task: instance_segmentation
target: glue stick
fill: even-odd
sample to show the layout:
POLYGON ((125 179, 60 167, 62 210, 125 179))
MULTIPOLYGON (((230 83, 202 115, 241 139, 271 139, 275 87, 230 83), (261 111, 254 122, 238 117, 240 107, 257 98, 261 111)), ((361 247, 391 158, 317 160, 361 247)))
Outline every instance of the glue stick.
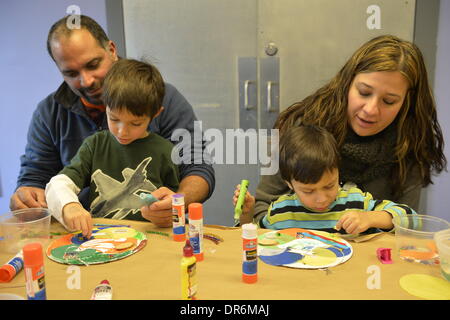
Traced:
POLYGON ((93 293, 91 297, 91 300, 112 300, 112 288, 108 280, 102 280, 100 284, 96 286, 93 293))
POLYGON ((23 261, 23 254, 21 250, 17 255, 16 255, 4 265, 0 268, 0 283, 4 282, 8 282, 12 280, 20 270, 22 270, 24 262, 23 261))
POLYGON ((173 229, 173 240, 181 242, 186 240, 185 229, 185 211, 184 194, 173 194, 172 197, 172 207, 173 229))
POLYGON ((43 255, 43 251, 42 246, 39 242, 32 243, 26 244, 23 248, 24 265, 26 284, 26 288, 27 296, 28 300, 46 300, 46 293, 44 272, 43 255))
POLYGON ((194 255, 199 263, 201 261, 204 259, 203 252, 203 222, 202 203, 192 203, 188 206, 189 222, 189 239, 194 251, 194 255))
POLYGON ((246 283, 255 283, 257 280, 257 225, 250 223, 242 226, 243 252, 242 275, 242 281, 246 283))

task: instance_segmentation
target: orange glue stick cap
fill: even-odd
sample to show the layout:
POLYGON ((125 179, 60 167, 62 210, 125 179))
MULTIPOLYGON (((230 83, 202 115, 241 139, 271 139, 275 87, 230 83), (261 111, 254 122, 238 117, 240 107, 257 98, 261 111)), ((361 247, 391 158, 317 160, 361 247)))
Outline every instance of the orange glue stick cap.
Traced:
POLYGON ((196 220, 202 219, 203 217, 202 208, 202 204, 200 203, 192 203, 188 205, 189 219, 196 220))
POLYGON ((35 243, 31 243, 27 244, 23 247, 23 253, 24 261, 25 265, 42 265, 43 263, 43 255, 42 246, 40 243, 36 242, 35 243))
POLYGON ((12 266, 8 265, 5 265, 0 268, 0 283, 8 282, 12 280, 16 273, 16 271, 12 266))
POLYGON ((258 278, 257 279, 257 274, 250 275, 242 274, 242 281, 245 283, 251 284, 256 283, 258 278))

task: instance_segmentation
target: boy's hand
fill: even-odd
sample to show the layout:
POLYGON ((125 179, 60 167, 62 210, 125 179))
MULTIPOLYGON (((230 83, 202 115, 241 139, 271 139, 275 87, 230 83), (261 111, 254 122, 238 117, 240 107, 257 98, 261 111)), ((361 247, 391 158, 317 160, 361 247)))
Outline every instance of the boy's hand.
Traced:
POLYGON ((342 227, 348 234, 357 234, 365 231, 370 228, 372 223, 371 216, 370 212, 358 211, 349 211, 343 215, 337 223, 335 228, 339 231, 342 227))
POLYGON ((64 206, 63 211, 63 216, 64 222, 71 231, 81 230, 84 237, 90 238, 92 234, 93 224, 92 216, 89 212, 85 210, 81 204, 76 202, 72 202, 64 206))
POLYGON ((172 200, 171 196, 175 193, 166 187, 161 187, 150 194, 160 200, 153 203, 149 206, 145 206, 141 208, 141 212, 143 217, 159 227, 172 227, 172 200))
MULTIPOLYGON (((251 223, 253 220, 254 209, 255 203, 255 197, 254 197, 247 191, 242 209, 242 213, 240 217, 240 224, 242 225, 246 223, 251 223)), ((235 207, 239 196, 240 190, 240 185, 239 183, 236 187, 233 198, 233 206, 235 207)))

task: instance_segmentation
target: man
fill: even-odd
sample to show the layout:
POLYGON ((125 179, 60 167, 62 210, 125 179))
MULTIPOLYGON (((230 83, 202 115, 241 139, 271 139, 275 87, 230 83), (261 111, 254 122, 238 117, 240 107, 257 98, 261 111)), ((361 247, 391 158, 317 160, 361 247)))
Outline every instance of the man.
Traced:
MULTIPOLYGON (((46 207, 44 189, 48 181, 70 162, 84 139, 97 131, 107 129, 105 110, 101 97, 103 80, 113 63, 119 59, 114 42, 109 40, 102 28, 92 19, 81 15, 79 29, 68 29, 65 17, 56 22, 49 31, 46 48, 65 80, 56 91, 40 102, 33 115, 28 133, 25 153, 21 158, 21 166, 17 188, 10 201, 11 211, 29 207, 46 207)), ((181 94, 171 84, 166 84, 166 92, 163 102, 164 111, 150 123, 149 130, 169 140, 175 129, 186 129, 193 133, 196 117, 191 106, 181 94)), ((204 163, 196 164, 195 157, 201 156, 199 152, 189 163, 180 165, 180 185, 177 192, 185 194, 185 203, 202 202, 211 197, 215 184, 214 171, 212 166, 204 163)), ((141 209, 143 216, 158 226, 165 227, 171 226, 171 190, 164 186, 153 192, 154 196, 161 200, 141 209)))

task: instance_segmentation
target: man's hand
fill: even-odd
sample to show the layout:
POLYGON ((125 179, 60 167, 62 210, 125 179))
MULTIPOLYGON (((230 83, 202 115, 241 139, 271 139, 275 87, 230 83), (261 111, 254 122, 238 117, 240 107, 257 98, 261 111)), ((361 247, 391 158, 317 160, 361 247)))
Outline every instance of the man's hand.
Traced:
MULTIPOLYGON (((160 200, 153 203, 149 206, 145 206, 141 208, 142 216, 159 227, 172 227, 172 200, 171 196, 176 193, 165 187, 161 187, 150 194, 160 200)), ((177 193, 184 194, 186 209, 190 203, 199 202, 203 202, 207 195, 210 187, 204 178, 197 176, 188 176, 181 181, 177 193)))
POLYGON ((85 210, 81 204, 76 202, 72 202, 64 206, 63 210, 63 216, 64 222, 71 232, 72 231, 81 230, 84 237, 90 238, 92 234, 93 224, 92 216, 89 212, 85 210))
POLYGON ((149 206, 145 206, 141 208, 141 212, 143 217, 159 227, 172 227, 172 200, 171 195, 175 193, 166 187, 162 187, 151 193, 155 198, 159 199, 159 201, 153 203, 149 206))
POLYGON ((19 209, 47 207, 45 196, 45 190, 41 188, 35 187, 22 186, 18 188, 12 196, 10 200, 10 209, 13 210, 19 210, 19 209))

